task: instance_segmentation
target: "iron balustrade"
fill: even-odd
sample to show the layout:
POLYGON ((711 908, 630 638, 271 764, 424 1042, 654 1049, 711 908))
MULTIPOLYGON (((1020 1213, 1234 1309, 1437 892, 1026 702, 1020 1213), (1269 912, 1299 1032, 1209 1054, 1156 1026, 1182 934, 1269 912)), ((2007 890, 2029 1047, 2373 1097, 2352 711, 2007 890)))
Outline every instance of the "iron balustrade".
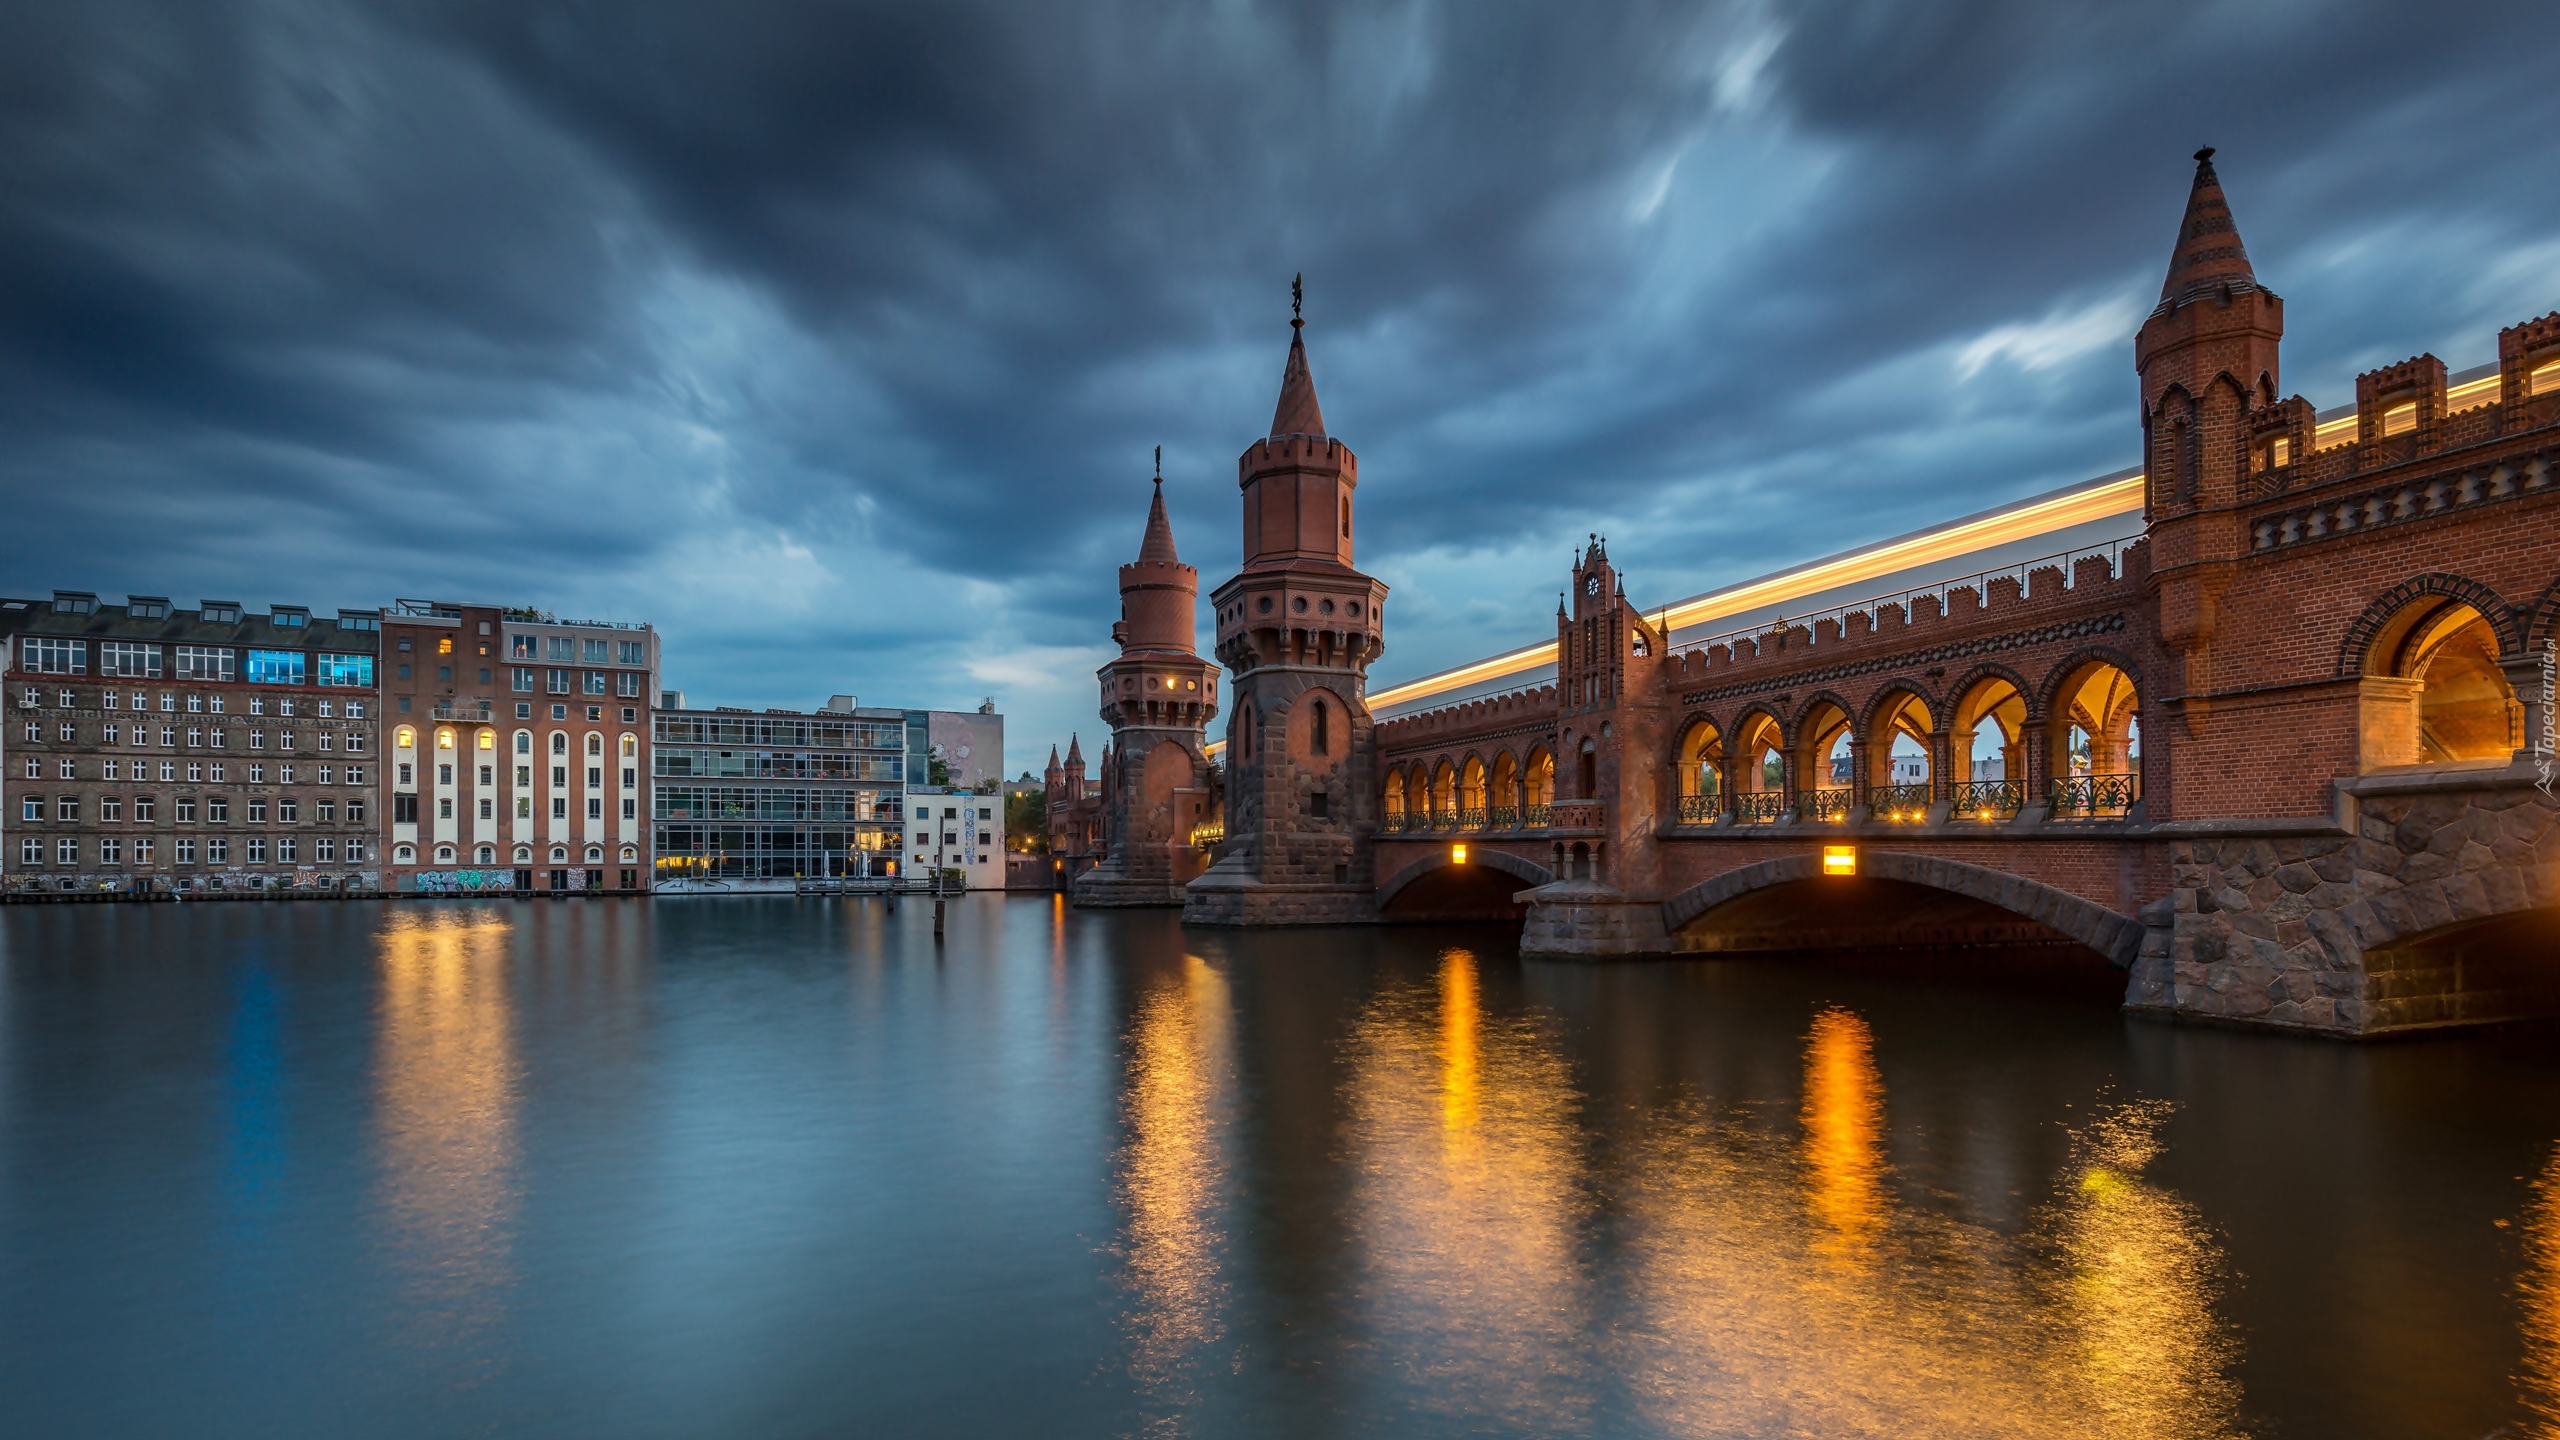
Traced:
POLYGON ((1457 812, 1453 809, 1444 809, 1433 812, 1432 818, 1432 829, 1442 831, 1452 830, 1457 827, 1457 812))
POLYGON ((1959 783, 1953 787, 1952 816, 1959 818, 2012 818, 2023 808, 2026 787, 2022 782, 2002 780, 1959 783))
POLYGON ((2125 815, 2139 797, 2139 775, 2131 773, 2100 773, 2056 778, 2051 781, 2052 813, 2053 818, 2116 818, 2125 815))
POLYGON ((1474 809, 1463 809, 1457 812, 1456 828, 1463 830, 1481 830, 1486 828, 1487 812, 1479 807, 1474 809))
POLYGON ((1768 791, 1739 793, 1733 797, 1733 813, 1736 821, 1764 823, 1778 821, 1787 813, 1784 792, 1768 791))
POLYGON ((1534 805, 1523 808, 1522 823, 1525 828, 1544 828, 1550 825, 1551 807, 1546 805, 1534 805))
POLYGON ((1933 802, 1932 785, 1924 782, 1869 787, 1869 807, 1872 814, 1881 819, 1911 821, 1923 819, 1933 802))
POLYGON ((1405 829, 1405 815, 1401 812, 1387 812, 1382 817, 1381 830, 1388 833, 1400 832, 1405 829))
POLYGON ((1798 809, 1800 818, 1807 820, 1845 819, 1851 807, 1854 793, 1850 787, 1820 787, 1803 792, 1798 809))
POLYGON ((1722 811, 1722 798, 1715 795, 1691 795, 1682 797, 1680 802, 1679 819, 1685 823, 1709 823, 1714 821, 1722 811))
POLYGON ((1487 828, 1498 829, 1516 828, 1519 823, 1519 812, 1516 807, 1492 807, 1486 812, 1487 828))

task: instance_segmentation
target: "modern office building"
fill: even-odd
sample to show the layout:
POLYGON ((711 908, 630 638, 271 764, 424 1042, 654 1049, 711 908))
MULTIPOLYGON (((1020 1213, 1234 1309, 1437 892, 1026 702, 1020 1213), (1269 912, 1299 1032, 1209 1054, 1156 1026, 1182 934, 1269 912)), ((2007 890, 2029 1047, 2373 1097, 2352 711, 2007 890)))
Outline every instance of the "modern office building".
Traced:
POLYGON ((917 760, 923 766, 928 712, 860 708, 852 696, 835 696, 819 710, 690 708, 682 691, 666 691, 653 720, 652 805, 656 870, 661 891, 789 888, 799 878, 887 877, 898 873, 911 731, 918 737, 917 760))
POLYGON ((330 890, 374 888, 379 882, 377 611, 344 609, 331 618, 291 604, 249 615, 238 602, 207 600, 191 611, 147 595, 109 606, 88 592, 56 591, 50 601, 0 601, 0 632, 6 632, 7 741, 0 796, 8 821, 0 843, 10 887, 67 891, 330 890))

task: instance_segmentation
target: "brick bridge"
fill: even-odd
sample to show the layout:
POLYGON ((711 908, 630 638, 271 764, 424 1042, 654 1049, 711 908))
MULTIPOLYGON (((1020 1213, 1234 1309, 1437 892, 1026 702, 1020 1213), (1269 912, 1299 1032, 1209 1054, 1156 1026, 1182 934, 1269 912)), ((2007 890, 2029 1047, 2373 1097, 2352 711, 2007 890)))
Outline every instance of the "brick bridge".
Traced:
POLYGON ((1558 609, 1555 683, 1374 725, 1351 780, 1374 786, 1374 912, 1381 920, 1522 917, 1527 952, 1573 957, 2015 943, 2092 953, 2125 970, 2131 1008, 2359 1035, 2560 1011, 2560 804, 2552 796, 2548 691, 2560 625, 2560 314, 2501 331, 2496 372, 2456 387, 2431 355, 2359 377, 2354 416, 2322 423, 2307 400, 2278 392, 2282 302, 2256 281, 2205 151, 2161 300, 2136 339, 2146 461, 2143 533, 2127 541, 1733 635, 1674 645, 1628 599, 1596 538, 1573 571, 1572 606, 1558 609))

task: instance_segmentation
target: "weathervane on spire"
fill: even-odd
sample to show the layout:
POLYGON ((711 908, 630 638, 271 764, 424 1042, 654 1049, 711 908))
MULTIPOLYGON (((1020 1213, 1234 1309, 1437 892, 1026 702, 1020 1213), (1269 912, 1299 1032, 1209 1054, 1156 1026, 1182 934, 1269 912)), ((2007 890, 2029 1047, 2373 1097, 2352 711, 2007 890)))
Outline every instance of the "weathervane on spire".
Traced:
POLYGON ((1302 326, 1303 286, 1303 273, 1299 272, 1293 279, 1292 291, 1293 327, 1302 326))
POLYGON ((1156 484, 1160 486, 1162 481, 1162 447, 1159 443, 1155 448, 1155 472, 1154 479, 1156 484))

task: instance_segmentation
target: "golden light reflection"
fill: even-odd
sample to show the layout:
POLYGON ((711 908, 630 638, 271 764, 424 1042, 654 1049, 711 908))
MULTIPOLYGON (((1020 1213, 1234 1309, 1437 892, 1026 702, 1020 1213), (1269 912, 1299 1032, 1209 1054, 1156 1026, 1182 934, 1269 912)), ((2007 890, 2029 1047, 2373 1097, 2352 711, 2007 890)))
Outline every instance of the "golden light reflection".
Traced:
POLYGON ((1444 954, 1435 983, 1389 982, 1371 1002, 1352 1032, 1347 1085, 1354 1187, 1349 1210, 1359 1265, 1360 1327, 1371 1336, 1387 1369, 1413 1403, 1484 1426, 1548 1433, 1581 1429, 1593 1398, 1579 1381, 1593 1302, 1582 1255, 1583 1227, 1593 1207, 1577 1137, 1577 1104, 1566 1065, 1549 1039, 1524 1017, 1485 1014, 1477 957, 1454 949, 1444 954))
POLYGON ((2536 1427, 2531 1433, 2543 1440, 2560 1440, 2560 1149, 2556 1149, 2541 1175, 2533 1183, 2523 1219, 2525 1266, 2519 1285, 2523 1354, 2519 1388, 2536 1427))
POLYGON ((450 1344, 497 1323, 515 1278, 510 1259, 518 1198, 520 1066, 514 1051, 508 920, 482 911, 437 911, 396 915, 378 941, 381 982, 375 1084, 382 1203, 398 1237, 410 1302, 404 1309, 420 1343, 450 1344))
POLYGON ((1477 1118, 1478 1058, 1477 1054, 1478 982, 1474 955, 1464 949, 1453 949, 1444 954, 1441 975, 1441 1016, 1442 1112, 1444 1128, 1456 1135, 1471 1130, 1477 1118))
POLYGON ((1817 1242, 1817 1248, 1843 1258, 1864 1252, 1885 1224, 1883 1081, 1874 1063, 1872 1034, 1866 1022, 1853 1012, 1835 1008, 1817 1014, 1807 1043, 1802 1121, 1808 1207, 1828 1234, 1817 1242))
POLYGON ((1232 1004, 1226 978, 1198 957, 1185 955, 1179 971, 1155 979, 1139 1002, 1130 1039, 1123 1104, 1127 1137, 1119 1157, 1118 1190, 1126 1214, 1125 1281, 1135 1300, 1123 1322, 1131 1344, 1131 1373, 1156 1405, 1177 1406, 1187 1397, 1187 1377, 1220 1336, 1224 1285, 1219 1272, 1220 1199, 1226 1182, 1220 1136, 1231 1095, 1232 1004))
POLYGON ((2115 1107, 2074 1144, 2073 1156, 2024 1235, 2009 1235, 1926 1206, 1892 1207, 1883 1201, 1880 1114, 1865 1026, 1841 1015, 1808 1045, 1805 1139, 1791 1146, 1746 1108, 1724 1113, 1696 1100, 1665 1111, 1640 1146, 1623 1206, 1630 1231, 1629 1318, 1612 1343, 1649 1428, 1675 1435, 1931 1436, 2026 1440, 2067 1435, 2213 1440, 2237 1434, 2229 1330, 2216 1313, 2220 1256, 2191 1206, 2140 1179, 2165 1108, 2115 1107), (1840 1264, 1843 1217, 1892 1263, 1840 1264))

